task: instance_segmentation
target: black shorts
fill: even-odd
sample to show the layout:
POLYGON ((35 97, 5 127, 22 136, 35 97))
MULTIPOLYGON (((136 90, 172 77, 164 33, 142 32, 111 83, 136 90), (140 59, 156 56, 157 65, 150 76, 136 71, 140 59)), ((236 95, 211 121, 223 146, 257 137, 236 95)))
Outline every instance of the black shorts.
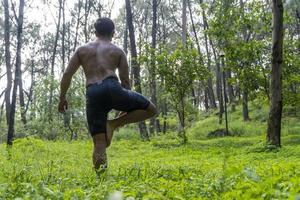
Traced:
POLYGON ((129 112, 135 110, 145 110, 150 105, 150 101, 140 94, 136 92, 123 88, 116 77, 110 76, 101 81, 88 85, 86 91, 86 109, 87 119, 89 131, 92 136, 99 133, 106 133, 106 128, 107 118, 108 112, 114 109, 120 111, 129 112))

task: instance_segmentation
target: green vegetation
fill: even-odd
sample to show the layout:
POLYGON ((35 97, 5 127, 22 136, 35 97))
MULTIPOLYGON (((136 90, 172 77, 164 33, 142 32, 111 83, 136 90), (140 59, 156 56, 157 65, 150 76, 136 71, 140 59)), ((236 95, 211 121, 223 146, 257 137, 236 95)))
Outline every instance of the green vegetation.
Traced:
POLYGON ((16 198, 33 199, 105 199, 117 191, 121 191, 124 199, 279 199, 300 199, 300 132, 299 119, 289 117, 284 119, 283 126, 282 148, 265 147, 265 133, 266 123, 263 117, 267 109, 263 108, 259 110, 251 108, 253 119, 249 122, 243 122, 238 111, 229 114, 230 131, 239 136, 210 139, 205 138, 208 132, 217 128, 217 116, 209 117, 200 120, 187 130, 187 135, 190 139, 187 145, 182 145, 174 132, 152 137, 151 142, 141 142, 138 138, 138 133, 128 128, 122 129, 117 133, 114 141, 108 152, 109 156, 109 168, 105 174, 97 178, 92 168, 91 157, 92 145, 91 141, 75 141, 71 142, 61 141, 44 141, 32 138, 17 139, 12 149, 7 152, 3 143, 0 147, 0 199, 12 199, 16 198))

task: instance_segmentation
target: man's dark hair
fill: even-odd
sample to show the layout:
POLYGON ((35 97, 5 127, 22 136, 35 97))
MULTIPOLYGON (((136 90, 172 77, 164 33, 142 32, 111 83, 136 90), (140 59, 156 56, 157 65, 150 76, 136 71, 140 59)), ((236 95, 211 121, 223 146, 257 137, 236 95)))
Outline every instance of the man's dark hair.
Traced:
POLYGON ((112 20, 108 18, 102 17, 104 18, 101 18, 97 19, 95 23, 94 22, 94 27, 96 31, 99 35, 106 36, 111 36, 111 35, 114 31, 115 30, 115 26, 112 20))

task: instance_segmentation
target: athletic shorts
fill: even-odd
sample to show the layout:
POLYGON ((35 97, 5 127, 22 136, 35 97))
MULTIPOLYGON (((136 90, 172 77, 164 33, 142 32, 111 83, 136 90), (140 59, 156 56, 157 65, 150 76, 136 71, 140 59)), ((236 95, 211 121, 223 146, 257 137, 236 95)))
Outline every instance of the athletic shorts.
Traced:
POLYGON ((139 93, 123 88, 117 78, 113 76, 110 76, 101 81, 88 85, 86 89, 86 112, 89 131, 92 136, 96 134, 102 133, 106 134, 106 130, 107 116, 109 112, 113 109, 126 112, 130 112, 134 110, 146 110, 150 103, 150 101, 139 93))

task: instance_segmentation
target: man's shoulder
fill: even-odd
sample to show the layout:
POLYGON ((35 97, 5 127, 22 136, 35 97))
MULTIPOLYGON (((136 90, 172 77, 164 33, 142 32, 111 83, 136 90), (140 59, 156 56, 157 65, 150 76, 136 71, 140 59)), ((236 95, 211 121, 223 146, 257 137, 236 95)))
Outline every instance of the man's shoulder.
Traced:
POLYGON ((111 43, 111 45, 112 49, 119 53, 122 53, 123 51, 120 47, 113 43, 111 43))
MULTIPOLYGON (((77 53, 84 52, 88 50, 95 49, 95 48, 98 44, 98 43, 91 41, 93 42, 89 42, 78 47, 77 47, 76 51, 77 53)), ((109 48, 110 51, 112 51, 117 54, 121 56, 126 54, 124 52, 120 47, 113 43, 110 43, 108 47, 107 45, 106 48, 109 48)))
POLYGON ((75 51, 75 53, 78 53, 82 51, 87 48, 87 44, 83 44, 85 45, 78 46, 75 51))
POLYGON ((94 48, 95 44, 92 43, 94 42, 90 42, 86 43, 82 45, 77 47, 75 51, 75 53, 79 53, 80 54, 90 50, 93 48, 94 48))

